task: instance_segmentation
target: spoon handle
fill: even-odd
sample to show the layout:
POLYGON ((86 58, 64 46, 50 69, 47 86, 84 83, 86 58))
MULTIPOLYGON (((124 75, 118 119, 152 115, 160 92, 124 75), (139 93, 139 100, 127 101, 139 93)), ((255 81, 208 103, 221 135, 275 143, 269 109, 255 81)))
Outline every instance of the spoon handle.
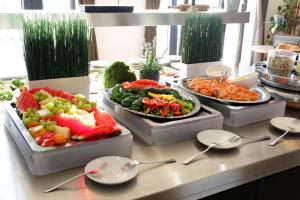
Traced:
POLYGON ((157 161, 147 162, 143 162, 139 161, 140 164, 147 164, 162 163, 174 163, 177 161, 174 159, 166 159, 168 160, 157 161))
POLYGON ((44 193, 48 193, 65 184, 75 179, 85 175, 91 172, 84 172, 86 173, 82 173, 77 175, 62 182, 52 187, 48 188, 47 187, 44 191, 44 193))
POLYGON ((272 138, 269 136, 261 136, 263 137, 252 138, 248 138, 248 141, 242 143, 242 145, 255 142, 261 141, 264 140, 268 140, 272 138))
POLYGON ((205 149, 205 150, 190 157, 182 161, 182 164, 187 165, 196 158, 201 155, 205 153, 210 149, 213 147, 217 146, 213 144, 209 146, 205 149))
POLYGON ((290 130, 289 129, 287 130, 280 136, 273 141, 270 142, 269 145, 272 146, 276 145, 280 139, 284 137, 286 135, 287 135, 290 130))

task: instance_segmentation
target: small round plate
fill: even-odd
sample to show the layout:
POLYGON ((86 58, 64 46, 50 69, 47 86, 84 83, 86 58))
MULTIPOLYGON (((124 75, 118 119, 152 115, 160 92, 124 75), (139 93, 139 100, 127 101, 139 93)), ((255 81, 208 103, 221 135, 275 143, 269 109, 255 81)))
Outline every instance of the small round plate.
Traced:
POLYGON ((241 143, 241 141, 240 137, 234 133, 222 130, 204 130, 206 131, 202 131, 197 134, 197 140, 201 143, 207 146, 212 145, 210 144, 215 144, 217 145, 212 148, 219 149, 230 149, 238 147, 241 143), (240 138, 231 142, 229 141, 232 141, 228 139, 232 138, 232 137, 240 138))
POLYGON ((285 131, 289 130, 289 132, 294 133, 300 133, 300 119, 293 118, 289 117, 275 117, 270 120, 270 123, 275 127, 283 131, 285 131), (294 128, 291 131, 290 127, 294 128))
POLYGON ((130 169, 125 171, 121 169, 125 164, 131 161, 130 159, 122 157, 116 156, 107 156, 109 157, 104 157, 98 158, 88 163, 85 168, 85 172, 87 172, 91 170, 96 169, 100 166, 106 162, 108 164, 106 168, 102 170, 97 174, 87 174, 87 177, 94 181, 98 183, 109 185, 113 185, 123 183, 128 181, 134 178, 138 174, 139 170, 138 166, 135 166, 130 169))

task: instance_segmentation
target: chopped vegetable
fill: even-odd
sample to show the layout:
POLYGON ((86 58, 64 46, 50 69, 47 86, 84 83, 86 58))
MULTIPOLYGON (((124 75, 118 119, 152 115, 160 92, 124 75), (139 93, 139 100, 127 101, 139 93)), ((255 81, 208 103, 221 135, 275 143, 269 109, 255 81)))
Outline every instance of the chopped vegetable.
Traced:
POLYGON ((16 79, 14 80, 12 80, 12 84, 18 88, 20 88, 24 86, 24 82, 22 80, 16 79))
POLYGON ((178 91, 167 87, 162 88, 148 87, 150 85, 157 85, 158 83, 154 81, 146 80, 139 80, 131 83, 126 82, 121 85, 119 84, 112 88, 110 98, 123 106, 128 108, 132 110, 138 111, 153 115, 166 117, 175 116, 185 115, 193 110, 194 106, 193 102, 188 100, 184 100, 180 95, 178 91), (141 88, 136 88, 137 85, 141 88))
POLYGON ((158 82, 151 80, 145 79, 141 79, 143 80, 139 80, 131 82, 123 82, 122 85, 125 89, 136 88, 144 88, 142 89, 151 87, 154 88, 166 88, 167 86, 159 84, 158 82))
POLYGON ((13 95, 12 91, 8 91, 2 90, 4 91, 0 91, 0 100, 8 101, 12 100, 13 96, 13 95))

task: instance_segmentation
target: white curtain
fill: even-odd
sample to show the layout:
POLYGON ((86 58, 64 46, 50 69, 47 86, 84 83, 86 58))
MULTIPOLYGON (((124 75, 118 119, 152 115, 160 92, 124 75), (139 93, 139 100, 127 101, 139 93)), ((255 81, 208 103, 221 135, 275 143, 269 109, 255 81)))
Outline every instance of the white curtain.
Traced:
POLYGON ((256 62, 261 61, 262 57, 262 55, 257 53, 253 53, 250 48, 254 45, 263 45, 264 43, 264 39, 265 21, 268 4, 268 0, 248 0, 247 10, 250 11, 250 17, 249 22, 245 26, 243 43, 241 61, 241 66, 248 66, 256 62))
MULTIPOLYGON (((256 0, 256 20, 254 21, 255 25, 252 43, 254 45, 263 45, 264 43, 265 22, 266 14, 267 10, 268 0, 256 0)), ((262 60, 262 54, 260 54, 252 52, 252 57, 251 64, 258 62, 262 60)))

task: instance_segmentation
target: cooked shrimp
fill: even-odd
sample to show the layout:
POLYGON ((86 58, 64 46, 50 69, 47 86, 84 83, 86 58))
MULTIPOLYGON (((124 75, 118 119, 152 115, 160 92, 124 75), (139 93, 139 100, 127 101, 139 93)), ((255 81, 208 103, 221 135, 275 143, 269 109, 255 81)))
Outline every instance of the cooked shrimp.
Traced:
POLYGON ((218 80, 212 80, 204 79, 200 77, 196 77, 187 83, 188 87, 194 91, 202 94, 205 95, 227 100, 249 101, 254 101, 259 100, 260 96, 257 92, 254 92, 244 87, 236 85, 227 80, 220 83, 219 82, 218 80))

